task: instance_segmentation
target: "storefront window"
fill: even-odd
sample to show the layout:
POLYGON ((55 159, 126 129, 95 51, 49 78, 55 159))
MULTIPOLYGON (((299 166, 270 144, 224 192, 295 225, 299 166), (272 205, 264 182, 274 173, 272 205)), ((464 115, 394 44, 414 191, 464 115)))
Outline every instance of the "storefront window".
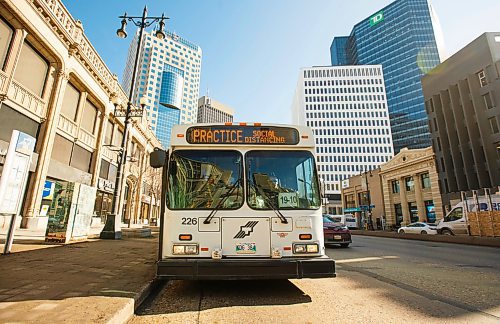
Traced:
POLYGON ((419 218, 418 214, 418 210, 417 206, 415 202, 409 202, 408 205, 408 207, 410 215, 410 222, 418 222, 419 218))
POLYGON ((400 227, 402 222, 403 222, 403 217, 402 208, 401 204, 395 204, 394 207, 395 208, 396 224, 399 228, 400 227))
POLYGON ((428 223, 434 223, 436 220, 436 216, 435 209, 434 205, 433 200, 428 200, 424 202, 425 204, 427 220, 428 223))

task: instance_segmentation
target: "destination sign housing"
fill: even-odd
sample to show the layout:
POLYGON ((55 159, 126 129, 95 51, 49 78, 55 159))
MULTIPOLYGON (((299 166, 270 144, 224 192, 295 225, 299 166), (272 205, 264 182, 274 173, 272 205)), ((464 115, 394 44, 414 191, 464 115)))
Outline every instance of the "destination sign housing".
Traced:
POLYGON ((191 144, 226 144, 249 145, 295 145, 299 143, 299 134, 296 129, 288 127, 266 126, 249 126, 227 125, 220 125, 216 126, 199 126, 187 128, 186 136, 187 142, 191 144))

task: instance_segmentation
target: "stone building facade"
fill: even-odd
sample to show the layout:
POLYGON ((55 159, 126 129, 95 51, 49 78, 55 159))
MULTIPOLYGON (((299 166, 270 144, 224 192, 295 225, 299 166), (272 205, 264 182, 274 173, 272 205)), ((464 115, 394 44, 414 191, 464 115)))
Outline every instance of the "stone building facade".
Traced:
POLYGON ((433 223, 443 218, 444 213, 434 155, 432 147, 421 149, 403 149, 392 159, 375 170, 352 177, 343 182, 342 198, 344 213, 356 214, 364 228, 368 222, 367 217, 369 210, 372 215, 372 223, 374 228, 380 228, 383 223, 385 230, 406 225, 410 223, 419 221, 433 223))
MULTIPOLYGON (((112 74, 83 32, 82 23, 74 19, 60 0, 8 0, 0 2, 0 148, 8 147, 12 130, 19 130, 36 138, 35 152, 19 219, 25 228, 42 229, 47 226, 47 217, 40 212, 45 202, 42 193, 49 183, 80 183, 96 189, 93 221, 105 220, 110 208, 117 167, 117 154, 123 133, 123 118, 115 118, 113 100, 118 97, 123 104, 128 101, 127 96, 119 84, 116 75, 112 74)), ((124 178, 119 205, 122 218, 136 220, 151 217, 151 186, 148 179, 148 155, 157 146, 161 146, 143 118, 132 120, 128 139, 127 162, 124 169, 124 178)), ((0 221, 0 227, 4 226, 7 220, 4 216, 0 221)), ((2 157, 0 157, 0 173, 2 169, 2 157)))
POLYGON ((421 149, 411 149, 404 148, 389 162, 381 166, 380 171, 380 175, 384 201, 384 206, 387 223, 389 225, 403 226, 413 222, 420 221, 433 223, 443 218, 443 209, 438 179, 435 162, 435 156, 431 147, 421 149))

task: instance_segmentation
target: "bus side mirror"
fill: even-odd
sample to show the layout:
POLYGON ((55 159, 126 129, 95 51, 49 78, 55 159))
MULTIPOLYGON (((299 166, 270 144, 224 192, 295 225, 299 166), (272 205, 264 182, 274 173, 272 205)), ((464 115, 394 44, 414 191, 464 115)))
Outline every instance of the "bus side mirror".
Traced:
POLYGON ((154 148, 154 150, 150 155, 150 166, 153 168, 160 168, 166 165, 167 164, 168 156, 168 151, 158 148, 154 148))

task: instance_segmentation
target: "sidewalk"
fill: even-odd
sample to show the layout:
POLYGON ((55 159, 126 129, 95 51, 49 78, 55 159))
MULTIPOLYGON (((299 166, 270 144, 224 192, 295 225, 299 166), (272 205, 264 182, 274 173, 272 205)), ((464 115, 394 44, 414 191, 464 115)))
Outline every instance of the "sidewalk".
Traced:
MULTIPOLYGON (((14 253, 9 255, 0 255, 0 323, 8 322, 65 323, 118 323, 125 322, 133 315, 134 309, 148 294, 155 275, 155 262, 157 257, 158 235, 153 238, 128 238, 120 240, 91 240, 84 242, 65 245, 51 245, 51 248, 46 248, 14 253)), ((14 246, 24 245, 16 242, 14 246)))
POLYGON ((464 235, 457 235, 453 236, 447 235, 433 235, 411 234, 406 233, 404 234, 400 234, 396 232, 381 231, 351 230, 352 235, 359 235, 380 237, 401 239, 414 240, 437 242, 453 243, 458 244, 476 245, 481 246, 500 247, 500 237, 480 237, 464 235))

